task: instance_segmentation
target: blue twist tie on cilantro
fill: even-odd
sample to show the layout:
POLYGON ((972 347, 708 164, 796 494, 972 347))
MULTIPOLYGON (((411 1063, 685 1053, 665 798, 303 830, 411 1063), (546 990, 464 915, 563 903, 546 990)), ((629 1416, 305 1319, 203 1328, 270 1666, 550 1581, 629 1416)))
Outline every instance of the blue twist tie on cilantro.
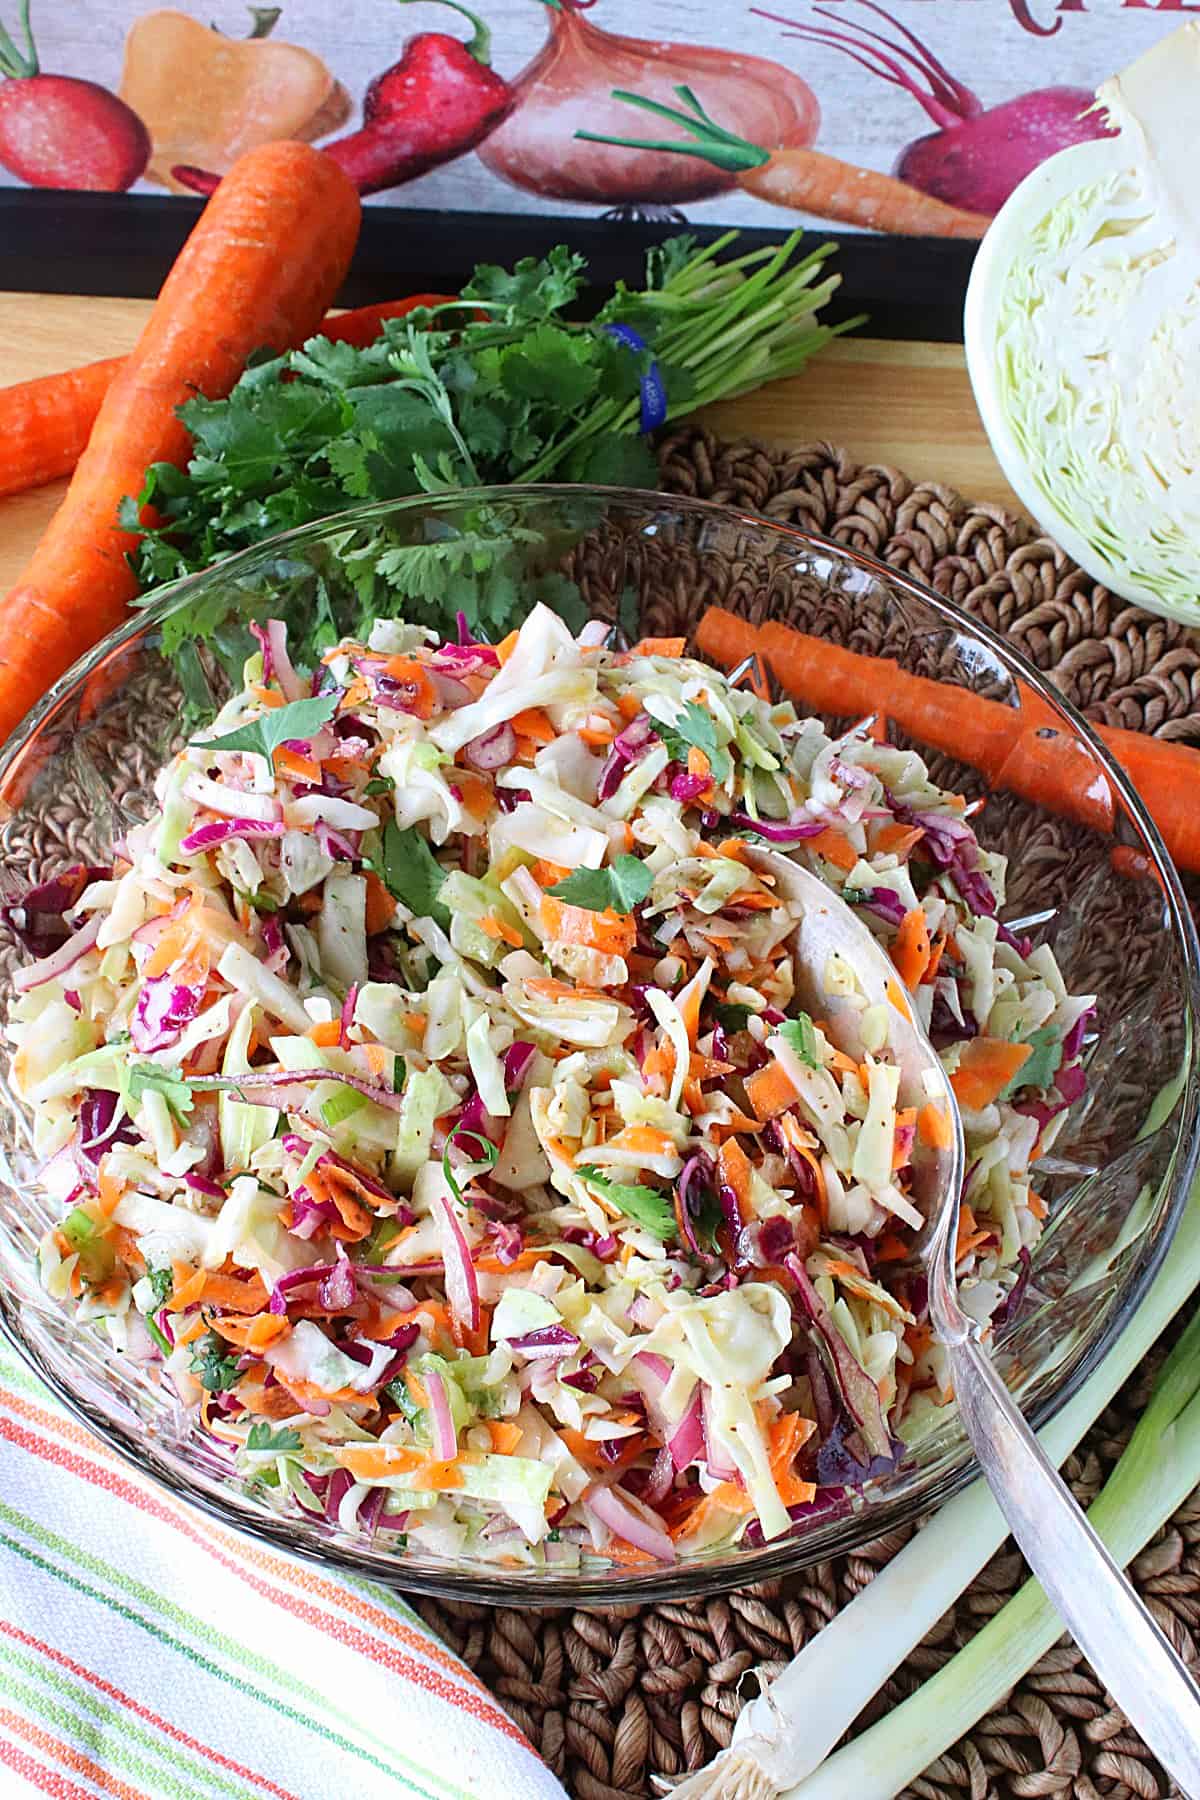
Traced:
MULTIPOLYGON (((648 369, 639 379, 641 406, 640 427, 642 434, 648 434, 665 424, 667 419, 667 395, 657 361, 652 359, 648 369)), ((628 325, 608 322, 603 329, 625 347, 637 353, 645 353, 649 346, 638 332, 628 325)))

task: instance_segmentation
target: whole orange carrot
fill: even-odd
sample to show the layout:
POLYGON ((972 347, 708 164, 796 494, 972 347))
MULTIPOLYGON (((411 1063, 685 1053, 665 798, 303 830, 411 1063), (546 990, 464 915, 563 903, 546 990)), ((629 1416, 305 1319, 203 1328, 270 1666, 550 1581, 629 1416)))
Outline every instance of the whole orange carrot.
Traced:
MULTIPOLYGON (((1117 808, 1112 786, 1078 739, 1064 730, 1048 704, 1022 683, 1020 707, 1009 707, 958 686, 908 674, 893 659, 865 656, 773 620, 758 628, 720 608, 708 608, 696 632, 697 647, 711 660, 727 669, 757 650, 787 694, 808 707, 842 718, 883 714, 924 743, 980 770, 992 787, 1008 789, 1102 832, 1112 833, 1117 808)), ((1200 872, 1200 750, 1179 743, 1101 724, 1093 727, 1136 787, 1178 867, 1200 872)))
POLYGON ((304 143, 285 141, 261 146, 238 160, 209 203, 168 276, 138 344, 109 388, 68 491, 22 577, 0 605, 3 675, 0 681, 0 741, 74 659, 120 623, 138 584, 126 558, 138 535, 117 526, 121 498, 139 492, 151 462, 184 462, 191 440, 175 409, 196 393, 217 399, 230 391, 255 347, 285 348, 314 333, 348 267, 357 237, 361 201, 339 166, 304 143))
POLYGON ((83 450, 106 393, 126 360, 113 356, 78 368, 0 388, 0 495, 14 494, 45 484, 71 472, 83 450))
POLYGON ((990 216, 953 207, 898 179, 801 146, 764 147, 750 143, 712 120, 689 88, 676 89, 684 105, 675 108, 624 90, 612 89, 612 97, 683 127, 694 141, 623 138, 580 130, 574 134, 578 139, 642 151, 664 152, 697 158, 733 174, 740 188, 771 203, 833 221, 887 234, 979 239, 990 224, 990 216))
MULTIPOLYGON (((0 388, 0 497, 32 489, 71 473, 81 455, 106 393, 127 359, 115 356, 68 370, 0 388)), ((419 294, 400 300, 375 304, 325 317, 319 329, 327 337, 362 347, 376 340, 385 319, 402 317, 419 306, 436 305, 453 297, 439 294, 419 294)))

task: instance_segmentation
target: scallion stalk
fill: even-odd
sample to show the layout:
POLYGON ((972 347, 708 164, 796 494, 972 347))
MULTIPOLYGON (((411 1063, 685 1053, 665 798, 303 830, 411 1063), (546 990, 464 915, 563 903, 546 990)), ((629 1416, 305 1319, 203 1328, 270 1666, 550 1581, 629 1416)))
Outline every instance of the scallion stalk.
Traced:
MULTIPOLYGON (((674 1800, 845 1800, 889 1800, 979 1719, 1061 1635, 1063 1624, 1032 1580, 990 1625, 912 1698, 826 1762, 829 1752, 894 1671, 951 1607, 1003 1542, 1008 1528, 982 1479, 942 1509, 804 1649, 739 1718, 730 1749, 674 1791, 674 1800)), ((1151 1403, 1090 1516, 1122 1563, 1132 1557, 1200 1479, 1200 1400, 1188 1405, 1200 1391, 1200 1327, 1192 1324, 1160 1375, 1151 1403), (1138 1475, 1150 1471, 1147 1489, 1138 1489, 1138 1475)), ((1061 1465, 1200 1283, 1200 1182, 1195 1184, 1168 1255, 1136 1314, 1083 1388, 1038 1435, 1054 1466, 1061 1465)), ((1179 1094, 1173 1086, 1158 1096, 1143 1136, 1167 1117, 1179 1094)))
MULTIPOLYGON (((1030 1579, 975 1637, 913 1695, 785 1795, 786 1800, 891 1800, 996 1705, 1063 1634, 1061 1619, 1035 1580, 1030 1579)), ((1117 1465, 1089 1511, 1088 1517, 1118 1563, 1124 1567, 1190 1495, 1200 1479, 1200 1312, 1194 1316, 1160 1372, 1152 1397, 1117 1465)))

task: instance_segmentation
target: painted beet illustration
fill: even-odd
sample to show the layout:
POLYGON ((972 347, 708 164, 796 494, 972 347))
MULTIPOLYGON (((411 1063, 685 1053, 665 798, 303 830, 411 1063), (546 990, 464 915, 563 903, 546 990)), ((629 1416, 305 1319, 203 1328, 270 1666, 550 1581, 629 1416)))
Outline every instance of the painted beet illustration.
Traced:
POLYGON ((785 36, 837 47, 863 69, 914 97, 939 129, 916 140, 900 153, 893 172, 899 179, 956 208, 993 215, 1027 174, 1052 154, 1069 146, 1110 135, 1088 89, 1060 85, 1036 89, 986 109, 975 93, 954 77, 923 41, 873 0, 848 0, 884 20, 894 35, 890 37, 861 22, 848 24, 842 13, 815 6, 814 14, 840 28, 813 25, 753 6, 752 13, 786 27, 785 36))

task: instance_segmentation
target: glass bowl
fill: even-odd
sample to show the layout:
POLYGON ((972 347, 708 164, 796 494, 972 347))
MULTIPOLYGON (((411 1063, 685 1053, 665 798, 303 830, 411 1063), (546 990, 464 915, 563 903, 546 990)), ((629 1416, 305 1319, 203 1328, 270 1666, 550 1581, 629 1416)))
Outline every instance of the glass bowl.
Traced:
MULTIPOLYGON (((0 899, 11 900, 69 863, 106 861, 114 841, 151 810, 153 771, 182 739, 185 701, 224 694, 250 643, 247 620, 322 611, 332 629, 354 628, 365 603, 418 618, 429 594, 448 589, 465 606, 514 605, 535 594, 612 621, 631 634, 692 636, 706 606, 719 605, 756 622, 782 618, 835 645, 896 660, 902 669, 1004 704, 1065 736, 1091 791, 1110 796, 1112 829, 1101 833, 1008 792, 991 793, 975 769, 931 753, 933 776, 982 803, 973 821, 982 844, 1010 857, 1006 918, 1053 947, 1069 988, 1100 995, 1087 1087, 1040 1172, 1050 1214, 1023 1298, 998 1337, 997 1354, 1026 1414, 1040 1424, 1065 1403, 1127 1324, 1171 1240, 1197 1156, 1197 938, 1175 874, 1143 806, 1080 715, 997 636, 918 583, 840 545, 727 508, 628 490, 537 487, 426 497, 364 508, 278 537, 162 592, 152 605, 73 668, 0 753, 0 899), (191 657, 182 689, 169 650, 185 610, 201 602, 217 653, 191 657)), ((727 1548, 662 1570, 528 1571, 432 1557, 273 1511, 251 1492, 153 1376, 119 1357, 94 1326, 81 1325, 38 1289, 33 1253, 52 1219, 37 1187, 23 1110, 5 1086, 0 1126, 0 1324, 40 1377, 86 1424, 143 1471, 222 1521, 324 1565, 413 1590, 505 1604, 621 1603, 754 1583, 849 1550, 941 1503, 973 1476, 972 1455, 953 1416, 851 1499, 764 1547, 727 1548)), ((18 948, 0 925, 0 1004, 6 1005, 18 948)), ((886 670, 881 671, 879 708, 887 709, 886 670)))

